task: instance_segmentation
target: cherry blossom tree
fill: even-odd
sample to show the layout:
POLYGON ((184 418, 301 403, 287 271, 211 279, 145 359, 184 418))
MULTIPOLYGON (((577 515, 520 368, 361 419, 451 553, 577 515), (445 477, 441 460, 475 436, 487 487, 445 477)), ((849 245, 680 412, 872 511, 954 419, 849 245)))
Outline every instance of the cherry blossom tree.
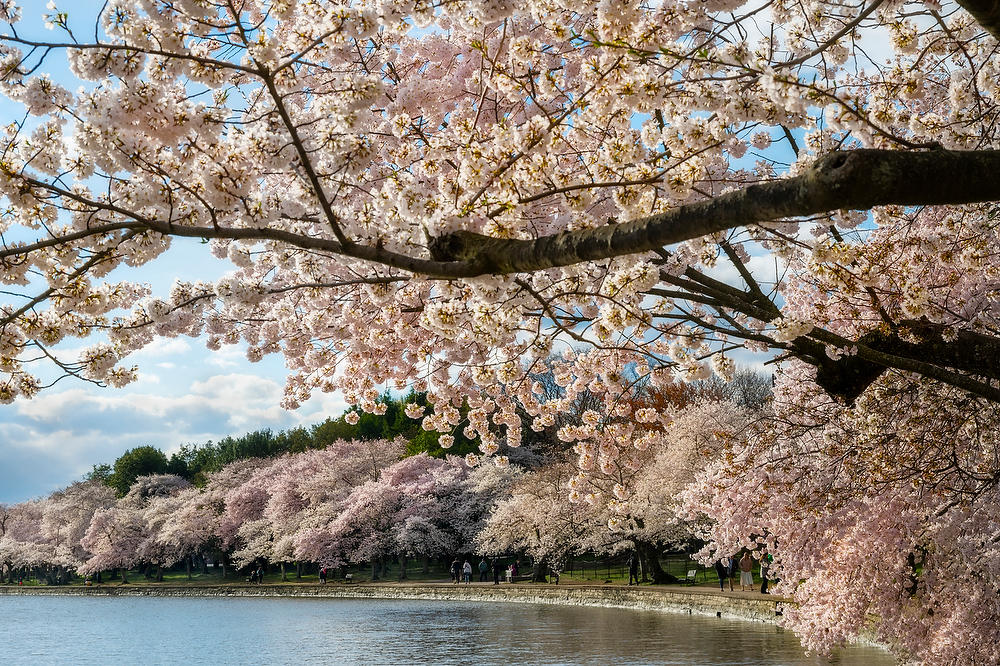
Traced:
POLYGON ((44 561, 43 550, 39 542, 39 536, 42 517, 42 501, 36 500, 5 506, 1 515, 3 531, 0 535, 0 561, 7 572, 9 583, 13 582, 14 571, 32 567, 44 561))
POLYGON ((91 556, 82 546, 80 542, 88 528, 96 510, 109 508, 114 504, 115 496, 114 490, 103 484, 91 481, 75 483, 46 497, 42 504, 42 515, 38 534, 51 552, 46 559, 49 563, 76 570, 91 556))
POLYGON ((110 569, 120 569, 123 583, 127 583, 127 570, 141 561, 157 565, 157 579, 161 576, 162 566, 176 561, 167 547, 156 539, 157 533, 177 503, 169 501, 178 493, 190 487, 190 483, 178 476, 167 474, 156 474, 138 477, 125 495, 112 506, 95 511, 79 544, 93 555, 78 570, 80 574, 87 575, 110 569))
POLYGON ((478 549, 487 554, 523 553, 532 558, 538 579, 542 581, 550 566, 557 566, 572 555, 584 552, 606 553, 620 551, 624 546, 624 539, 620 532, 610 531, 607 526, 607 516, 592 502, 565 502, 566 488, 576 472, 570 464, 553 464, 524 475, 516 481, 509 498, 499 501, 477 536, 478 549))
POLYGON ((228 510, 226 499, 246 482, 264 464, 259 458, 236 461, 209 475, 205 486, 200 495, 188 495, 189 499, 195 506, 187 506, 186 513, 196 521, 203 521, 211 534, 210 547, 217 556, 223 567, 223 577, 226 576, 229 554, 232 550, 235 534, 241 524, 239 513, 228 510))
MULTIPOLYGON (((704 525, 692 524, 680 517, 684 512, 680 499, 682 493, 709 464, 740 443, 751 440, 755 435, 763 414, 744 409, 726 400, 699 399, 677 411, 662 430, 649 432, 636 440, 637 446, 647 446, 651 456, 626 486, 612 489, 626 502, 627 518, 622 523, 640 555, 644 570, 651 572, 654 583, 670 580, 659 564, 658 554, 664 547, 688 550, 691 543, 704 532, 704 525)), ((617 506, 616 517, 621 520, 622 508, 617 506)))
POLYGON ((302 534, 298 543, 298 551, 316 561, 332 564, 372 562, 374 573, 377 561, 403 554, 401 550, 417 543, 442 545, 452 549, 457 545, 426 519, 428 512, 418 510, 433 508, 427 496, 434 488, 435 482, 430 470, 448 463, 420 454, 405 459, 386 469, 378 479, 367 481, 355 487, 339 504, 337 513, 327 526, 312 528, 302 534), (402 545, 397 538, 396 530, 403 532, 402 545))
POLYGON ((474 539, 496 502, 508 488, 514 472, 508 468, 487 466, 477 469, 470 468, 464 459, 452 455, 441 461, 422 453, 404 459, 384 469, 378 479, 359 484, 337 503, 328 503, 307 518, 295 539, 297 556, 334 566, 350 563, 372 562, 374 577, 379 561, 397 559, 400 566, 400 578, 404 578, 409 561, 420 556, 426 559, 473 551, 474 539))
POLYGON ((140 511, 116 506, 96 511, 87 530, 80 544, 94 555, 77 570, 82 575, 94 574, 108 570, 119 569, 123 584, 128 583, 127 571, 140 561, 139 549, 148 536, 140 511))
MULTIPOLYGON (((440 396, 427 424, 443 431, 455 426, 453 398, 524 378, 523 361, 548 350, 555 336, 582 336, 622 350, 607 360, 639 359, 699 377, 711 352, 721 373, 732 367, 726 352, 740 345, 778 349, 813 364, 826 391, 851 401, 884 372, 915 373, 996 401, 996 369, 978 359, 994 347, 978 268, 989 263, 998 158, 987 118, 994 107, 992 10, 982 0, 962 0, 963 7, 880 2, 831 10, 779 4, 706 6, 540 2, 521 9, 494 3, 362 3, 335 8, 307 2, 172 3, 124 0, 101 7, 91 43, 73 25, 95 18, 80 10, 49 9, 47 21, 67 38, 42 42, 17 34, 24 10, 7 2, 3 92, 37 120, 10 125, 6 139, 3 194, 11 204, 7 224, 27 231, 3 252, 6 282, 25 286, 24 298, 6 307, 4 400, 36 393, 41 382, 24 361, 32 355, 53 361, 65 372, 119 386, 135 376, 121 361, 158 335, 206 335, 210 348, 243 340, 251 358, 283 352, 291 368, 285 402, 296 405, 315 390, 341 389, 368 410, 377 408, 378 386, 414 382, 440 396), (178 281, 169 295, 155 296, 143 285, 105 279, 115 266, 147 264, 182 236, 211 239, 213 252, 234 262, 237 271, 214 284, 178 281), (797 284, 834 286, 830 302, 805 313, 784 290, 797 284), (80 80, 97 82, 75 94, 43 71, 59 53, 80 80), (107 338, 73 359, 52 349, 60 340, 96 333, 107 338), (759 252, 770 252, 787 265, 789 280, 755 271, 759 252), (893 45, 883 60, 868 57, 859 40, 889 36, 893 45), (920 280, 928 273, 968 276, 956 284, 920 280), (763 8, 781 29, 749 27, 763 8), (720 264, 744 284, 737 288, 711 274, 720 264), (47 282, 33 291, 34 270, 47 282), (751 169, 747 151, 762 158, 751 169)), ((512 406, 501 400, 492 407, 517 440, 512 406)), ((466 427, 492 449, 490 429, 477 414, 466 427)))
POLYGON ((158 499, 172 496, 191 486, 190 482, 179 476, 172 474, 152 474, 138 477, 130 487, 128 491, 121 499, 120 504, 126 507, 138 509, 147 507, 158 499))
MULTIPOLYGON (((0 401, 33 396, 48 383, 44 362, 62 373, 117 387, 136 378, 127 358, 159 335, 202 335, 210 348, 243 342, 251 360, 282 353, 290 370, 284 404, 295 407, 316 391, 342 390, 351 403, 376 412, 385 387, 428 391, 429 411, 411 409, 427 430, 479 439, 486 458, 521 442, 524 427, 546 428, 586 391, 601 403, 588 420, 559 427, 589 466, 633 465, 630 445, 607 428, 628 418, 626 397, 639 380, 653 386, 732 373, 737 352, 771 350, 789 361, 776 389, 790 392, 790 413, 820 411, 814 428, 869 436, 810 440, 794 430, 774 436, 773 447, 791 447, 787 478, 818 478, 811 469, 837 470, 836 483, 853 492, 858 533, 882 534, 882 524, 861 508, 876 492, 917 501, 927 537, 965 510, 988 517, 1000 469, 988 428, 1000 398, 996 301, 1000 151, 996 151, 1000 16, 995 2, 704 2, 377 2, 112 0, 90 15, 75 6, 46 10, 52 39, 32 38, 23 8, 9 0, 0 9, 10 28, 0 40, 0 92, 25 108, 26 118, 6 127, 0 169, 5 297, 0 314, 0 401), (214 283, 178 279, 167 295, 121 279, 115 267, 147 265, 184 238, 204 238, 235 270, 214 283), (564 353, 554 378, 563 391, 551 398, 531 379, 553 351, 564 353), (77 355, 65 342, 92 336, 99 340, 77 355)), ((973 603, 993 588, 983 578, 975 596, 957 575, 921 580, 934 567, 915 564, 916 593, 906 578, 879 598, 884 619, 913 614, 913 627, 939 627, 943 617, 989 617, 990 603, 941 614, 920 585, 935 585, 973 603)), ((965 538, 992 548, 995 521, 971 522, 965 538)), ((937 659, 937 645, 903 641, 920 658, 937 659)), ((924 537, 898 551, 923 562, 924 537)), ((797 627, 823 645, 821 622, 797 627)), ((844 516, 817 504, 818 515, 837 521, 844 516)), ((733 456, 749 462, 754 443, 733 456)))
POLYGON ((808 368, 792 367, 776 388, 776 417, 760 438, 728 441, 723 452, 685 493, 688 516, 708 516, 713 522, 701 533, 709 542, 702 554, 705 561, 746 548, 773 554, 772 577, 780 579, 773 591, 792 597, 798 605, 788 608, 786 622, 800 633, 808 648, 825 651, 868 630, 909 660, 930 663, 991 663, 998 658, 996 617, 1000 613, 997 540, 990 533, 998 524, 996 488, 989 471, 995 463, 996 409, 972 410, 977 400, 956 389, 945 403, 937 391, 924 390, 915 395, 904 382, 876 386, 860 398, 854 409, 844 410, 808 381, 808 368), (943 421, 954 424, 951 430, 940 430, 943 421), (945 419, 939 410, 953 413, 945 419))
POLYGON ((154 521, 159 525, 154 538, 164 550, 173 555, 173 562, 184 559, 189 579, 191 578, 191 556, 211 550, 216 542, 219 510, 213 501, 214 493, 193 487, 181 490, 172 497, 156 502, 156 510, 162 513, 163 519, 154 521))

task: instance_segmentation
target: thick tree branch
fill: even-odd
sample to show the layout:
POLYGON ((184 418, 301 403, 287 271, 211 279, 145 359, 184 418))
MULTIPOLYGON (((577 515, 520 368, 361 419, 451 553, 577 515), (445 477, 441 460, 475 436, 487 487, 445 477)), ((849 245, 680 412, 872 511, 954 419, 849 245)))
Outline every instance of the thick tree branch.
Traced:
POLYGON ((918 152, 866 149, 831 153, 819 159, 811 169, 799 176, 755 185, 707 200, 671 209, 664 213, 602 228, 563 232, 531 240, 500 239, 462 230, 432 240, 430 250, 436 261, 466 263, 473 274, 502 274, 526 272, 654 250, 663 246, 741 226, 844 209, 866 209, 881 205, 938 205, 972 203, 1000 200, 1000 151, 937 151, 918 152))
MULTIPOLYGON (((994 401, 1000 402, 1000 389, 978 380, 974 376, 995 380, 1000 379, 1000 339, 968 331, 957 331, 955 339, 947 340, 942 337, 943 326, 922 320, 903 322, 902 328, 907 339, 894 332, 890 333, 877 329, 864 334, 856 342, 858 353, 853 356, 845 356, 835 361, 822 354, 816 354, 814 349, 801 338, 792 343, 801 352, 808 348, 810 355, 817 360, 817 383, 832 395, 839 396, 850 404, 889 367, 917 373, 963 389, 994 401)), ((846 346, 831 333, 815 328, 809 336, 826 343, 846 346)))
POLYGON ((981 26, 997 39, 1000 39, 1000 0, 957 0, 957 3, 969 12, 981 26))

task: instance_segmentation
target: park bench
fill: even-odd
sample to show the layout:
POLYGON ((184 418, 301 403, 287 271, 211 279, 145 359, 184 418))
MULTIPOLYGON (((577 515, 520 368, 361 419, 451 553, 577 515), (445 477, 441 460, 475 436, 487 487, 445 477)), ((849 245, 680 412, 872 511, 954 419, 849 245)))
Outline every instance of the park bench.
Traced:
POLYGON ((351 573, 346 573, 344 577, 344 579, 345 583, 349 583, 352 582, 353 578, 353 574, 351 573))
POLYGON ((681 580, 682 583, 692 585, 696 583, 697 569, 688 570, 685 578, 681 580))

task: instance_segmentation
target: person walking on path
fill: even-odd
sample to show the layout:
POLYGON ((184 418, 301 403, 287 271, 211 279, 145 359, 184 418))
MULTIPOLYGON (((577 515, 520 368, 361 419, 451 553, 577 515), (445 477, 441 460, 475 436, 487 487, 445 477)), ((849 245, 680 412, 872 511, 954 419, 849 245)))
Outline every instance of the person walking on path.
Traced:
POLYGON ((740 579, 741 591, 753 590, 753 576, 752 572, 753 562, 749 552, 747 551, 739 561, 740 579))
POLYGON ((471 583, 472 566, 468 560, 466 560, 463 566, 464 582, 468 584, 471 583))
POLYGON ((499 585, 500 579, 500 564, 498 558, 494 557, 492 560, 493 582, 494 585, 499 585))
POLYGON ((635 585, 639 585, 639 579, 638 575, 639 565, 639 559, 636 552, 634 550, 628 559, 629 579, 628 585, 631 586, 633 583, 633 579, 635 585))
POLYGON ((729 569, 729 579, 730 591, 734 591, 734 580, 738 577, 739 571, 738 561, 735 557, 727 558, 729 569))
MULTIPOLYGON (((716 561, 715 568, 719 581, 721 591, 725 591, 725 584, 729 577, 729 558, 723 558, 716 561)), ((730 589, 732 592, 731 580, 730 582, 730 589)))
POLYGON ((461 561, 456 557, 453 561, 451 565, 451 570, 452 582, 456 584, 460 582, 461 570, 461 561))
POLYGON ((319 572, 319 579, 321 584, 326 584, 327 580, 327 571, 326 567, 322 567, 319 572))
POLYGON ((479 569, 479 582, 487 582, 487 573, 489 566, 484 556, 478 565, 479 569))

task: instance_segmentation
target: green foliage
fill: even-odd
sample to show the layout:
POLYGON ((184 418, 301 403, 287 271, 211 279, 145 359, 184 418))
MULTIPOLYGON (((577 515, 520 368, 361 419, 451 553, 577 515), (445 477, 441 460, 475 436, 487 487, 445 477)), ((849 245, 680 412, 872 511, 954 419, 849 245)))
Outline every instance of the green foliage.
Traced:
POLYGON ((442 449, 438 442, 439 433, 423 431, 418 420, 410 419, 405 413, 406 404, 415 403, 427 408, 426 394, 412 392, 403 398, 393 398, 387 394, 381 398, 387 409, 383 415, 363 413, 355 408, 335 419, 330 418, 309 428, 300 426, 275 434, 269 429, 262 429, 239 436, 228 436, 217 442, 209 441, 201 445, 184 444, 168 458, 157 448, 146 446, 127 451, 113 465, 96 465, 86 478, 98 480, 114 488, 123 495, 138 476, 157 473, 171 473, 185 478, 197 485, 204 485, 208 473, 214 472, 235 461, 252 458, 265 458, 314 449, 323 449, 338 440, 363 440, 404 438, 408 441, 407 456, 425 452, 432 456, 463 455, 477 450, 478 441, 468 440, 457 427, 454 433, 455 443, 450 449, 442 449), (347 413, 358 412, 358 423, 352 424, 347 421, 347 413))
POLYGON ((106 463, 93 465, 92 470, 86 474, 84 478, 85 480, 110 485, 108 482, 112 474, 112 466, 106 463))
POLYGON ((304 427, 300 426, 289 430, 278 433, 275 437, 275 448, 293 453, 300 453, 314 447, 312 433, 304 427))
POLYGON ((185 478, 189 478, 190 474, 187 459, 178 453, 174 453, 168 460, 167 469, 167 473, 176 475, 185 478))
POLYGON ((406 456, 414 455, 424 452, 433 457, 442 458, 448 455, 458 455, 463 456, 469 453, 478 452, 478 440, 470 440, 463 435, 460 430, 456 431, 454 444, 448 449, 442 448, 439 443, 440 434, 434 431, 427 431, 421 430, 416 436, 409 440, 406 449, 406 456))
POLYGON ((115 489, 119 497, 124 496, 138 477, 153 474, 167 473, 168 461, 163 452, 153 446, 141 446, 127 451, 114 462, 112 474, 106 480, 107 485, 115 489))

